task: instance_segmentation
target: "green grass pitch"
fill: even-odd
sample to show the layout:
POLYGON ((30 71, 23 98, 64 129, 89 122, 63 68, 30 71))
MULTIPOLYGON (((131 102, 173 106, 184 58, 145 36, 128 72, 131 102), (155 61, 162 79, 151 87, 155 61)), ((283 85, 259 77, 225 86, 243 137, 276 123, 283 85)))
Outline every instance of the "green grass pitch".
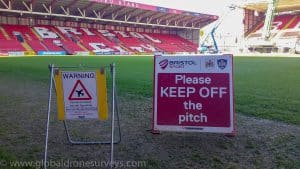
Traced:
MULTIPOLYGON (((300 125, 300 58, 268 57, 234 57, 234 79, 236 112, 257 117, 281 121, 293 124, 300 125)), ((129 94, 135 97, 152 97, 153 71, 153 57, 136 56, 128 57, 117 56, 97 57, 77 56, 45 57, 35 56, 37 57, 0 58, 0 76, 5 77, 24 79, 42 82, 46 84, 49 83, 49 74, 48 65, 52 63, 58 66, 75 66, 80 64, 92 66, 98 66, 107 65, 112 62, 116 63, 118 90, 121 95, 129 94)))

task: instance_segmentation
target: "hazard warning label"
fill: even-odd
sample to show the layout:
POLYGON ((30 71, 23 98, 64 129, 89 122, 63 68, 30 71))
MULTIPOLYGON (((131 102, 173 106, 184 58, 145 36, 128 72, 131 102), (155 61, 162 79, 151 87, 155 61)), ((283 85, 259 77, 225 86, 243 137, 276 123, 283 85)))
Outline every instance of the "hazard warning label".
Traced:
POLYGON ((64 99, 65 113, 66 119, 91 119, 98 118, 98 104, 97 87, 96 72, 80 72, 66 71, 62 71, 62 83, 64 99))
POLYGON ((77 81, 74 86, 69 96, 69 100, 91 100, 92 98, 87 90, 81 81, 82 80, 77 80, 77 81))

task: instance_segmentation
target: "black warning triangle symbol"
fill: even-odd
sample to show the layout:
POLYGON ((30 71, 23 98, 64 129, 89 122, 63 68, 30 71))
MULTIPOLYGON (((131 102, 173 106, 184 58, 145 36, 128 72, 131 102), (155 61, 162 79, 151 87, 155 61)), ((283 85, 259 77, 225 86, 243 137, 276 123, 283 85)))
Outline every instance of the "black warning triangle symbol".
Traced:
POLYGON ((91 100, 92 98, 91 96, 83 84, 80 80, 77 80, 68 98, 70 100, 91 100))

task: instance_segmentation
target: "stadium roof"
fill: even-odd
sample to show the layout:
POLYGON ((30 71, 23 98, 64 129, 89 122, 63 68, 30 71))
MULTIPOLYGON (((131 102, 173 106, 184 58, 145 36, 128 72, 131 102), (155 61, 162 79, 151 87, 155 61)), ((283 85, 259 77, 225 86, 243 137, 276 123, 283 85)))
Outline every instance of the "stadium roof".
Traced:
MULTIPOLYGON (((296 11, 299 11, 300 9, 300 0, 278 0, 278 3, 276 9, 277 12, 296 11)), ((265 12, 267 8, 268 3, 267 0, 261 0, 261 1, 253 3, 250 3, 244 6, 246 7, 244 8, 254 10, 261 12, 265 12)))
POLYGON ((121 23, 124 25, 132 25, 175 28, 194 29, 199 29, 218 19, 218 17, 214 15, 205 14, 161 7, 126 1, 124 0, 0 0, 0 14, 4 12, 6 16, 8 15, 41 18, 48 18, 58 20, 83 20, 86 22, 108 22, 117 24, 121 23))

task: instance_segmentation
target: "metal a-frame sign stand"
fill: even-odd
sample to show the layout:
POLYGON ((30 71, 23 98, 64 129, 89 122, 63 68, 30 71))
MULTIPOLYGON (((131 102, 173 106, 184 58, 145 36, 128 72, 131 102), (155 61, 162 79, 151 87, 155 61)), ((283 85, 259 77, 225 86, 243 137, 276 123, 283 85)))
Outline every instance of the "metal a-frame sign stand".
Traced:
MULTIPOLYGON (((109 66, 98 68, 100 67, 78 66, 67 66, 57 67, 53 64, 49 65, 50 75, 50 84, 49 88, 48 107, 47 115, 46 134, 45 144, 44 161, 44 169, 47 169, 48 144, 49 136, 49 128, 51 108, 53 87, 54 86, 58 98, 58 94, 59 86, 55 83, 55 75, 62 69, 75 69, 77 68, 96 69, 98 73, 95 72, 96 76, 100 76, 100 71, 104 80, 105 89, 100 89, 98 85, 95 90, 99 95, 99 89, 102 91, 102 96, 104 92, 105 97, 107 92, 106 85, 105 68, 110 68, 110 72, 112 77, 112 83, 111 106, 111 140, 99 141, 85 141, 73 140, 70 135, 68 126, 66 121, 64 117, 65 115, 58 110, 58 116, 63 116, 63 118, 59 117, 63 122, 67 138, 69 143, 73 145, 82 145, 105 144, 111 144, 110 161, 110 167, 113 168, 114 160, 114 144, 117 144, 121 142, 121 133, 119 115, 118 101, 117 96, 116 89, 115 74, 116 76, 115 69, 115 63, 113 63, 109 66), (118 133, 119 138, 116 141, 114 137, 115 129, 115 114, 117 119, 118 133)), ((101 82, 97 78, 97 83, 101 82)), ((105 120, 108 115, 104 115, 105 120)), ((73 91, 75 90, 76 84, 73 89, 73 91)), ((60 90, 64 90, 61 86, 60 90)), ((62 103, 64 98, 61 98, 62 103)), ((84 90, 86 90, 84 86, 84 90)), ((101 91, 100 91, 100 95, 101 95, 101 91)), ((61 109, 65 109, 64 107, 61 109)), ((101 116, 101 114, 98 115, 101 116)), ((63 97, 65 96, 60 96, 63 97)), ((88 99, 90 98, 85 98, 88 99)))

